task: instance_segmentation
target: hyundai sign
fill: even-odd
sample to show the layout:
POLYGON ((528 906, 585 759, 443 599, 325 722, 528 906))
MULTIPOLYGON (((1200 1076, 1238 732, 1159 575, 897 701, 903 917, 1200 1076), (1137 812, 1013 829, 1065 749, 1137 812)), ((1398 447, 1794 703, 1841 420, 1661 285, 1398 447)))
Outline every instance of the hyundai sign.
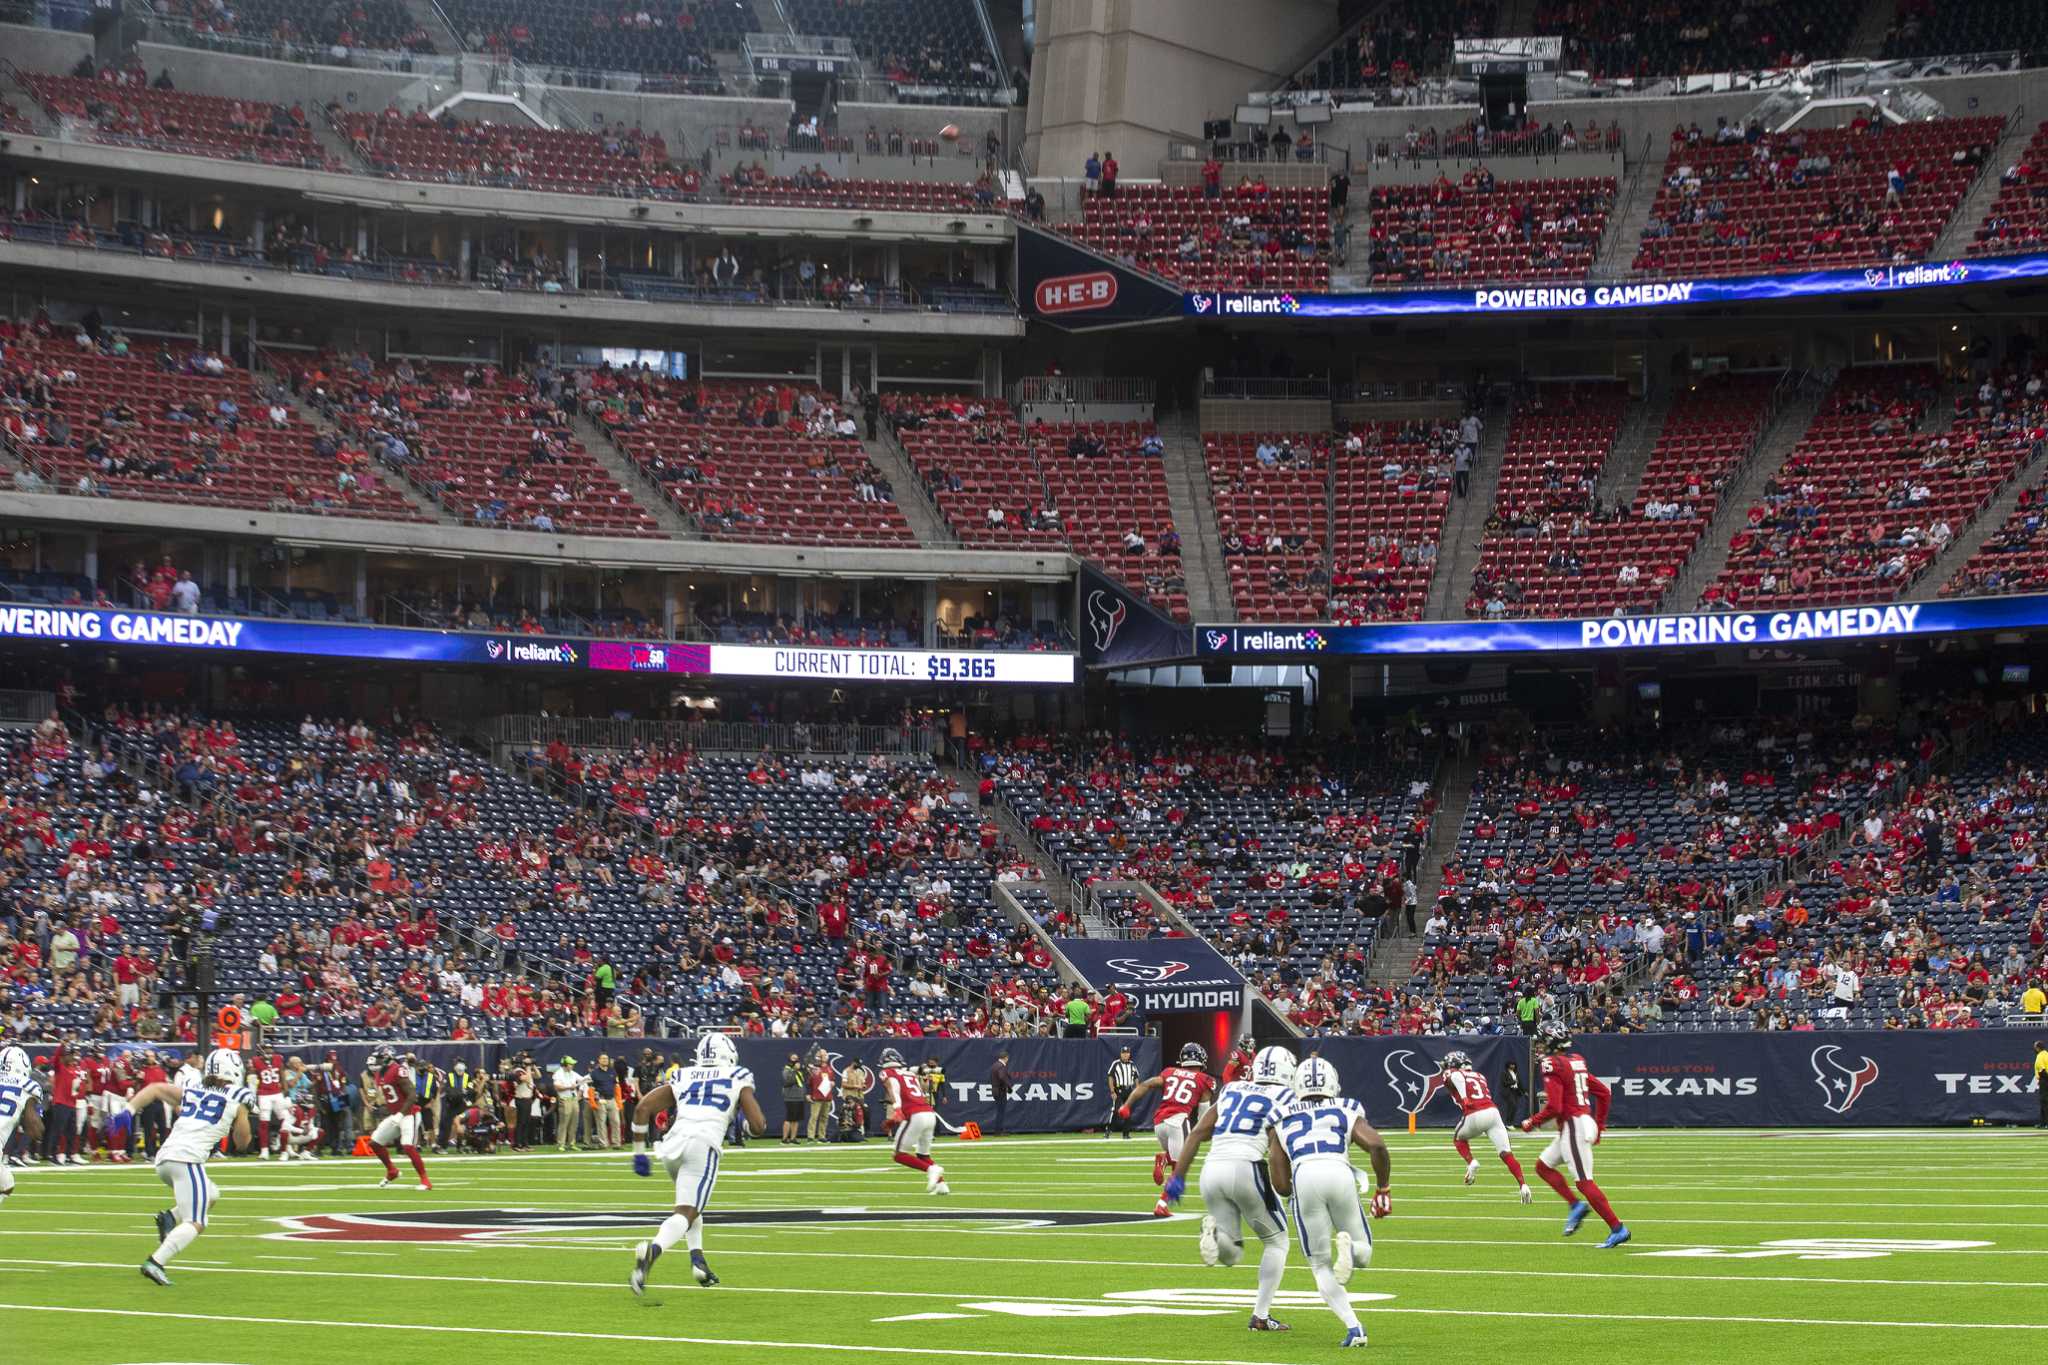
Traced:
POLYGON ((1359 626, 1327 625, 1205 625, 1194 630, 1197 657, 1244 662, 1279 656, 1374 656, 1601 652, 1722 646, 1792 646, 1819 642, 1918 638, 1960 632, 2048 627, 2048 595, 2030 595, 1796 610, 1697 613, 1673 615, 1441 622, 1406 622, 1359 626))
POLYGON ((1053 944, 1092 987, 1106 994, 1117 990, 1131 998, 1141 1014, 1239 1010, 1244 1002, 1244 977, 1204 940, 1182 937, 1135 940, 1055 938, 1053 944))
POLYGON ((1753 303, 1839 296, 1872 296, 1942 287, 2032 281, 2048 278, 2048 252, 2004 257, 1741 277, 1634 282, 1622 284, 1492 285, 1459 289, 1381 290, 1355 293, 1301 294, 1282 292, 1191 292, 1184 296, 1184 313, 1198 317, 1375 317, 1483 313, 1502 314, 1612 311, 1703 304, 1753 303))

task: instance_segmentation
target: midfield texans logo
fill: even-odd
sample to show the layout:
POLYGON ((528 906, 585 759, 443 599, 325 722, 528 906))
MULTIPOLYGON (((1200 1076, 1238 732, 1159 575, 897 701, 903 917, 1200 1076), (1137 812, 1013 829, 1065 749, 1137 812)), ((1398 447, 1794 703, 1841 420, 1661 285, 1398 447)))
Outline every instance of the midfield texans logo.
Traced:
POLYGON ((1824 1108, 1831 1113, 1844 1114, 1850 1111, 1860 1096, 1876 1082, 1880 1074, 1878 1065, 1866 1055, 1861 1058, 1862 1067, 1853 1069, 1838 1060, 1841 1049, 1835 1044, 1819 1046, 1809 1055, 1816 1082, 1825 1093, 1824 1108))
POLYGON ((1095 648, 1099 652, 1107 652, 1129 613, 1125 603, 1107 590, 1097 589, 1090 593, 1087 602, 1087 613, 1095 648))
POLYGON ((1443 1082, 1440 1071, 1416 1066, 1415 1059, 1418 1055, 1413 1049, 1398 1049, 1387 1054, 1383 1064, 1388 1086, 1394 1092, 1396 1109, 1403 1114, 1415 1114, 1425 1106, 1443 1082))
POLYGON ((1152 962, 1127 958, 1115 958, 1106 960, 1106 965, 1120 974, 1137 980, 1152 983, 1162 983, 1191 970, 1191 964, 1182 961, 1152 962))

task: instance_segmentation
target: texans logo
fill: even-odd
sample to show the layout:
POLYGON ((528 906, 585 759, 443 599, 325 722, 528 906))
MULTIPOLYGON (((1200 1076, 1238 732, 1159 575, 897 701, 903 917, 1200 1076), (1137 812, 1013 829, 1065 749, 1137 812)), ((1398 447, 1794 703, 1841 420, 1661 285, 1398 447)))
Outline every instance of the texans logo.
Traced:
POLYGON ((1426 1104, 1443 1082, 1439 1071, 1417 1068, 1412 1061, 1418 1055, 1413 1049, 1399 1049, 1388 1054, 1383 1065, 1389 1087, 1394 1091, 1396 1109, 1403 1114, 1415 1114, 1426 1104))
POLYGON ((1124 602, 1106 589, 1096 589, 1088 596, 1087 613, 1095 649, 1099 652, 1107 651, 1128 615, 1128 609, 1124 602))
POLYGON ((1190 964, 1180 961, 1173 961, 1154 963, 1128 958, 1107 959, 1106 965, 1122 975, 1136 980, 1156 983, 1166 981, 1191 969, 1190 964))
POLYGON ((1205 639, 1208 646, 1212 651, 1222 651, 1228 648, 1230 641, 1229 631, 1213 630, 1205 631, 1205 639))
POLYGON ((1197 314, 1206 314, 1212 305, 1212 301, 1208 296, 1198 294, 1193 297, 1193 304, 1197 314))
POLYGON ((502 641, 496 640, 491 640, 486 643, 487 654, 493 661, 502 657, 505 647, 502 641))
POLYGON ((1816 1082, 1824 1092, 1824 1108, 1830 1113, 1845 1114, 1854 1106, 1860 1096, 1878 1080, 1879 1066, 1866 1055, 1861 1058, 1862 1066, 1853 1070, 1838 1059, 1840 1047, 1831 1044, 1818 1047, 1809 1055, 1816 1082))
POLYGON ((1883 287, 1887 282, 1888 277, 1886 271, 1872 268, 1864 270, 1864 278, 1867 285, 1871 287, 1883 287))

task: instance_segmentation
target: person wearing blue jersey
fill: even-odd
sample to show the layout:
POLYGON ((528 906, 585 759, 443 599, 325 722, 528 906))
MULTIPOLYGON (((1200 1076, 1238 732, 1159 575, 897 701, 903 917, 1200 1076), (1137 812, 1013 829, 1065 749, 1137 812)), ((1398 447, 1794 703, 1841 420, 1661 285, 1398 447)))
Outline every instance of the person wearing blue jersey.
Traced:
POLYGON ((1294 1055, 1284 1047, 1270 1046, 1254 1055, 1247 1077, 1226 1083, 1213 1108, 1203 1115, 1184 1142, 1163 1191, 1167 1203, 1177 1203, 1185 1192, 1186 1178, 1201 1147, 1213 1138, 1213 1148, 1200 1176, 1200 1191, 1205 1208, 1198 1246, 1203 1264, 1233 1266, 1241 1260, 1245 1227, 1263 1243, 1250 1331, 1286 1331, 1288 1327, 1270 1316, 1287 1258, 1287 1220, 1268 1170, 1269 1134, 1281 1111, 1293 1103, 1294 1055))
POLYGON ((257 1107, 256 1095, 244 1084, 244 1065, 237 1051, 220 1047, 207 1056, 199 1085, 188 1088, 172 1083, 158 1083, 142 1088, 116 1116, 116 1133, 124 1140, 135 1116, 152 1103, 167 1102, 176 1107, 177 1118, 154 1158, 155 1172, 173 1194, 173 1208, 155 1215, 161 1244, 140 1267, 142 1276, 161 1286, 171 1284, 164 1267, 203 1232, 217 1190, 206 1171, 206 1162, 229 1136, 236 1151, 250 1146, 250 1116, 257 1107))
POLYGON ((638 1246, 629 1285, 636 1295, 644 1294, 648 1274, 659 1255, 685 1240, 689 1249, 692 1277, 703 1287, 719 1284, 703 1253, 703 1216, 715 1187, 723 1141, 736 1110, 743 1115, 753 1137, 765 1136, 766 1122, 756 1099, 752 1072, 739 1064, 737 1049, 729 1036, 707 1032, 700 1040, 691 1067, 672 1067, 662 1083, 638 1101, 632 1123, 635 1174, 650 1177, 653 1168, 646 1146, 651 1122, 666 1109, 671 1122, 654 1150, 675 1183, 675 1208, 651 1240, 638 1246))
POLYGON ((1370 1263, 1372 1239, 1358 1202, 1365 1189, 1348 1155, 1354 1145, 1366 1151, 1373 1169, 1372 1214, 1376 1220, 1390 1214, 1390 1156, 1384 1140, 1368 1121, 1362 1103, 1342 1097, 1336 1068, 1323 1058, 1311 1057, 1300 1065, 1294 1081, 1295 1102, 1282 1110, 1268 1137, 1271 1180, 1276 1191, 1288 1197, 1298 1236, 1319 1293, 1347 1330, 1341 1347, 1364 1348, 1368 1339, 1344 1289, 1356 1267, 1370 1263))
MULTIPOLYGON (((32 1143, 41 1139, 42 1127, 38 1102, 43 1094, 29 1055, 19 1046, 0 1047, 0 1153, 4 1153, 18 1125, 24 1129, 26 1140, 32 1143)), ((4 1203, 15 1187, 14 1176, 4 1160, 0 1160, 0 1203, 4 1203)))

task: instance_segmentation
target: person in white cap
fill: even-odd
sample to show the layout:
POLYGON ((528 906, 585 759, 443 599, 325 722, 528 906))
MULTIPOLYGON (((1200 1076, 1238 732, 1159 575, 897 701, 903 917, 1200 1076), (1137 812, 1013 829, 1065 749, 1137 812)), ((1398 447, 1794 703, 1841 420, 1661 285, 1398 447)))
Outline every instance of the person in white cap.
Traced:
POLYGON ((580 1144, 583 1095, 589 1079, 575 1070, 575 1058, 565 1055, 558 1061, 552 1080, 556 1103, 555 1125, 558 1150, 567 1152, 580 1144))

